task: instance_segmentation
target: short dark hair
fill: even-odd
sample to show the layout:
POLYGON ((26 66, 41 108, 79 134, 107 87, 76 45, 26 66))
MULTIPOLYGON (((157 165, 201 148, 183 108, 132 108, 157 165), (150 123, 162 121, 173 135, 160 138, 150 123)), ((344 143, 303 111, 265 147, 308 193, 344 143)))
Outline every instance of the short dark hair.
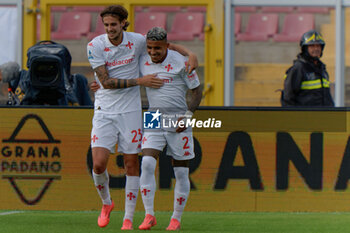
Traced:
POLYGON ((146 38, 147 40, 156 41, 160 41, 164 40, 167 41, 167 33, 163 28, 159 27, 152 27, 148 32, 146 38))
MULTIPOLYGON (((100 15, 103 21, 103 17, 109 15, 118 17, 118 18, 120 22, 127 19, 128 17, 128 12, 123 6, 119 5, 113 5, 106 7, 100 14, 100 15)), ((127 20, 126 23, 122 30, 124 30, 126 31, 130 23, 127 20)))

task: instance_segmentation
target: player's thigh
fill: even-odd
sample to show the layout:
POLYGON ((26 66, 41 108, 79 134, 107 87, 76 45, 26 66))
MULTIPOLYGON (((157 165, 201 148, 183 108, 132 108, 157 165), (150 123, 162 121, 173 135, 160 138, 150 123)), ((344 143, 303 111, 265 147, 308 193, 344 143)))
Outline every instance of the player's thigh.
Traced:
POLYGON ((142 130, 142 118, 141 109, 140 111, 136 111, 120 114, 117 119, 118 123, 119 138, 118 143, 118 151, 123 153, 126 154, 136 154, 140 152, 141 152, 142 130))
POLYGON ((154 150, 157 151, 163 151, 164 147, 165 147, 167 142, 163 131, 158 131, 154 132, 146 131, 143 136, 142 144, 141 148, 142 146, 143 155, 147 155, 151 156, 155 154, 154 150), (147 154, 147 152, 151 153, 153 154, 147 154))
POLYGON ((112 153, 114 152, 116 143, 117 143, 118 139, 118 131, 116 123, 114 119, 115 119, 115 115, 94 114, 93 121, 92 120, 93 125, 91 133, 91 146, 92 148, 96 147, 100 147, 105 148, 111 152, 112 153))
POLYGON ((169 155, 173 157, 173 159, 178 160, 189 160, 193 158, 194 158, 195 154, 194 153, 194 146, 192 132, 190 131, 183 131, 185 132, 177 133, 173 132, 169 132, 165 135, 167 143, 167 155, 169 155))
POLYGON ((172 159, 172 166, 175 167, 189 167, 189 160, 180 160, 172 159))

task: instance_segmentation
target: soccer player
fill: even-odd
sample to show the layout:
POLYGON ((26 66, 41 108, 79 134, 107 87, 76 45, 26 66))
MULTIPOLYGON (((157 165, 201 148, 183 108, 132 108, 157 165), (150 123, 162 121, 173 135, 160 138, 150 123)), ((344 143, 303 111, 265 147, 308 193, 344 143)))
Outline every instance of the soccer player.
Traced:
MULTIPOLYGON (((165 30, 159 27, 155 27, 148 31, 146 39, 148 55, 141 56, 140 65, 140 70, 143 75, 155 74, 164 81, 164 85, 158 89, 150 88, 146 87, 150 110, 157 111, 153 117, 156 118, 161 114, 162 118, 169 116, 167 120, 180 121, 186 122, 192 117, 193 113, 200 103, 202 97, 202 93, 199 80, 195 71, 189 75, 185 70, 186 58, 175 51, 168 50, 167 34, 165 30), (186 93, 190 88, 191 98, 188 107, 186 101, 186 93), (182 116, 186 116, 185 120, 182 116)), ((151 129, 147 130, 145 129, 142 142, 142 151, 143 155, 141 168, 140 187, 142 197, 145 210, 145 219, 138 229, 147 230, 156 224, 156 219, 154 215, 154 199, 156 187, 155 174, 155 170, 157 159, 163 149, 167 144, 167 155, 172 156, 172 163, 176 180, 174 195, 174 210, 167 230, 180 230, 181 217, 189 195, 190 190, 189 171, 189 162, 194 156, 192 129, 180 125, 172 128, 163 128, 159 130, 151 129)))
MULTIPOLYGON (((124 154, 124 165, 126 172, 125 203, 125 214, 123 222, 122 230, 131 230, 133 218, 139 187, 139 171, 138 154, 141 150, 142 129, 141 124, 142 117, 141 110, 141 102, 139 85, 155 88, 160 88, 163 84, 162 80, 152 75, 147 75, 139 78, 139 59, 142 54, 146 53, 146 40, 143 35, 126 31, 129 24, 127 20, 128 14, 127 10, 123 7, 119 5, 115 5, 105 8, 100 14, 107 34, 98 36, 88 43, 87 49, 88 59, 95 73, 96 84, 102 87, 97 90, 95 96, 93 124, 91 135, 91 142, 93 162, 93 169, 92 174, 95 185, 103 203, 101 213, 98 218, 98 226, 103 227, 108 225, 111 211, 114 207, 114 203, 111 199, 109 189, 109 175, 106 169, 110 152, 114 153, 116 143, 118 143, 118 151, 124 154)), ((174 49, 191 58, 190 70, 196 68, 197 64, 197 57, 184 47, 177 45, 173 45, 174 49)))

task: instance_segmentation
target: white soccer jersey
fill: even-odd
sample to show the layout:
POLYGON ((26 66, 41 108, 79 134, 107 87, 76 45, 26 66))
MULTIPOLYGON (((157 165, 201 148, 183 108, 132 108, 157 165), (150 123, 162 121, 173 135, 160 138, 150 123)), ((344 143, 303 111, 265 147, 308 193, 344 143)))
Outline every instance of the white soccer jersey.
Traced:
MULTIPOLYGON (((127 32, 123 32, 123 40, 121 44, 117 46, 113 45, 109 40, 107 34, 100 35, 89 42, 87 47, 88 59, 93 69, 105 64, 110 78, 127 79, 139 78, 139 59, 141 55, 145 54, 146 48, 146 42, 145 37, 137 33, 127 32)), ((95 94, 95 102, 94 104, 95 110, 103 113, 112 114, 124 113, 141 109, 141 105, 140 90, 139 86, 129 87, 131 88, 115 89, 103 89, 95 73, 95 78, 101 87, 95 94)))
POLYGON ((169 49, 166 59, 161 63, 153 63, 149 55, 147 54, 142 56, 140 62, 140 71, 143 76, 150 74, 157 74, 157 77, 164 80, 164 84, 160 89, 146 88, 147 95, 150 109, 162 109, 162 113, 172 114, 173 113, 184 114, 187 109, 186 96, 187 89, 193 89, 199 86, 200 84, 198 77, 194 70, 190 75, 185 70, 185 64, 188 59, 177 52, 169 49))

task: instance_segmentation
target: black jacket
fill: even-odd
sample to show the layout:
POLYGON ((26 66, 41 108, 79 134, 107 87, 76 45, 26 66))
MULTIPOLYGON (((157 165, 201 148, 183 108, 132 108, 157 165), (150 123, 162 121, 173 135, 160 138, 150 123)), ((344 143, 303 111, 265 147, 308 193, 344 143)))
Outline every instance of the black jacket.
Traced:
POLYGON ((324 64, 319 60, 318 61, 317 65, 310 59, 305 58, 302 54, 299 54, 298 57, 294 62, 293 66, 288 69, 285 76, 284 85, 284 89, 281 101, 283 106, 334 106, 334 102, 331 95, 329 85, 329 77, 324 64))

